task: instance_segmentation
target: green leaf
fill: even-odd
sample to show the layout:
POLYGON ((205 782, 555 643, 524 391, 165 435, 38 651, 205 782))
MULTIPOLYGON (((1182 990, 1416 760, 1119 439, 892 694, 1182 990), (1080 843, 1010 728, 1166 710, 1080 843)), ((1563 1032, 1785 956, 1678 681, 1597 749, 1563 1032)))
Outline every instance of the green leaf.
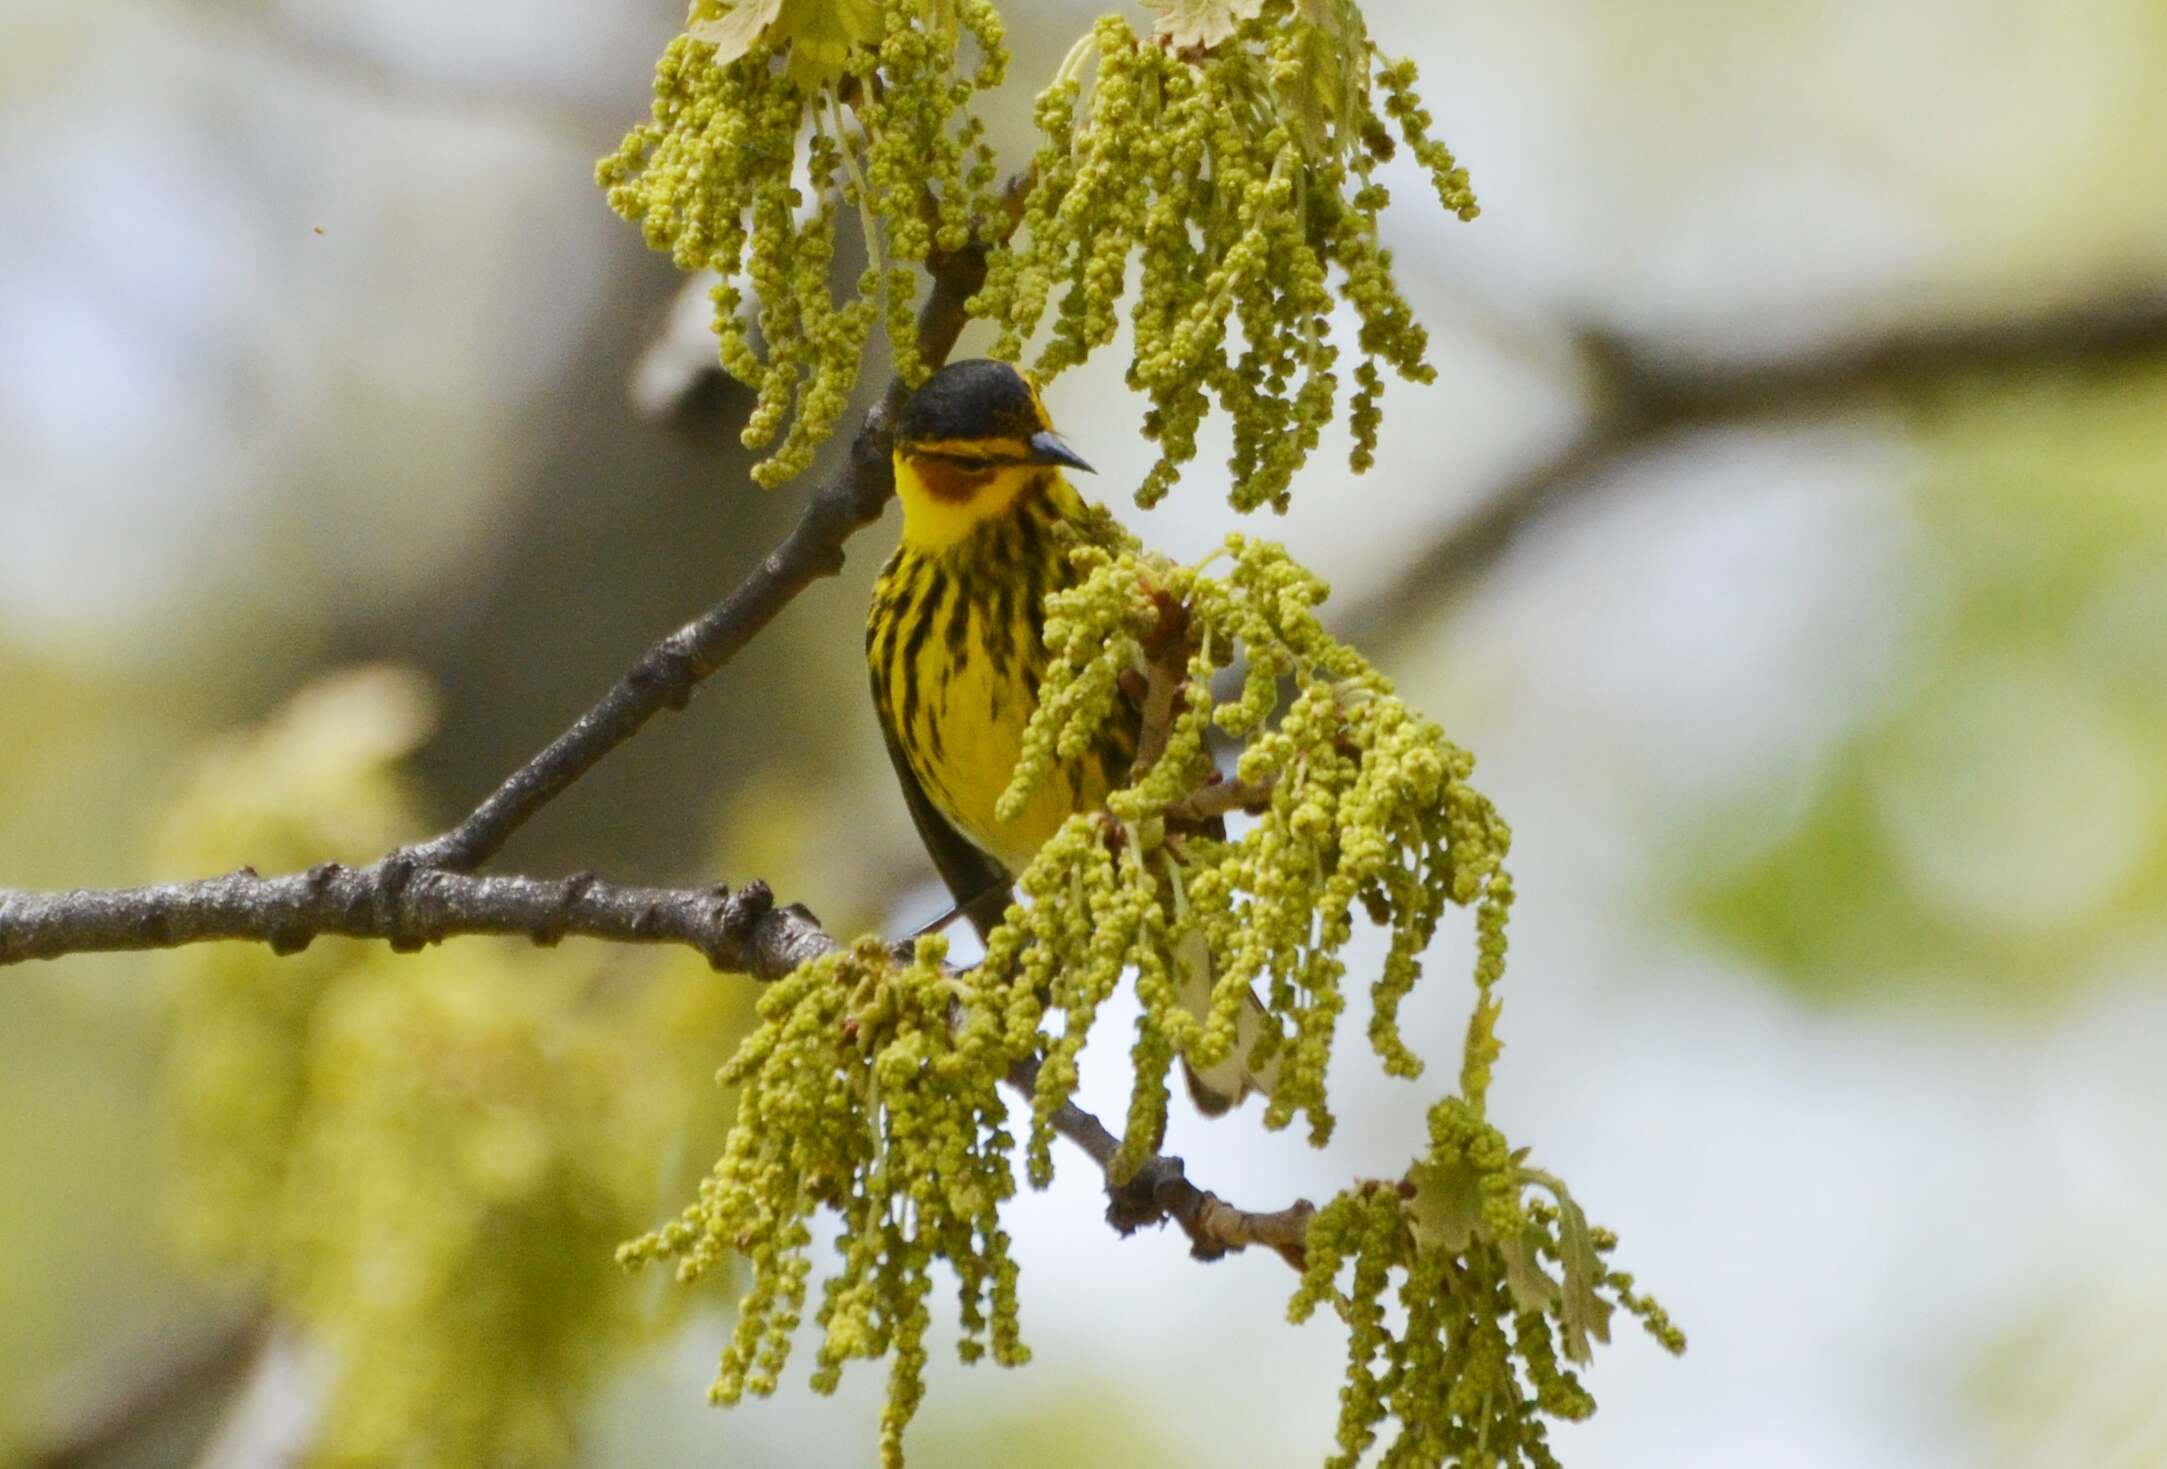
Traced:
POLYGON ((1442 1165, 1424 1162, 1413 1166, 1407 1175, 1416 1192, 1404 1209, 1419 1249, 1437 1249, 1456 1255, 1466 1252, 1481 1224, 1481 1198, 1476 1174, 1463 1164, 1442 1165))
POLYGON ((1559 1313, 1562 1297, 1560 1286, 1539 1266, 1540 1252, 1546 1238, 1541 1228, 1531 1222, 1523 1227, 1516 1238, 1498 1242, 1497 1250, 1506 1267, 1507 1285, 1517 1305, 1524 1311, 1559 1313))
POLYGON ((833 81, 847 69, 855 49, 879 45, 884 29, 883 7, 878 0, 793 0, 782 19, 781 34, 791 42, 791 76, 807 89, 833 81))
POLYGON ((1559 1180, 1544 1175, 1537 1179, 1555 1194, 1559 1213, 1557 1246, 1565 1284, 1558 1313, 1564 1332, 1566 1357, 1575 1363, 1584 1364, 1592 1359, 1591 1339, 1608 1344, 1612 1305, 1597 1293, 1605 1274, 1584 1213, 1559 1180))

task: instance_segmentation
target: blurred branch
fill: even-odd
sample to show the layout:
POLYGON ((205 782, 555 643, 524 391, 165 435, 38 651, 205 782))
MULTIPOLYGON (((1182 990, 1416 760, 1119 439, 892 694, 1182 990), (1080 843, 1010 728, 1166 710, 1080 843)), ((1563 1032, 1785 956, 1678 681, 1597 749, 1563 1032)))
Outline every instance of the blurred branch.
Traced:
POLYGON ((713 290, 722 278, 712 270, 690 272, 673 297, 662 325, 636 359, 627 388, 627 399, 638 416, 649 421, 666 420, 681 412, 705 381, 723 375, 715 345, 713 290))
POLYGON ((549 135, 566 145, 586 152, 623 134, 628 120, 621 112, 584 102, 542 82, 438 75, 370 54, 368 50, 323 33, 322 24, 258 0, 217 6, 230 28, 222 40, 232 47, 253 46, 266 57, 306 75, 383 101, 445 109, 516 125, 528 133, 549 135))
POLYGON ((1578 431, 1538 461, 1491 491, 1400 574, 1353 609, 1343 630, 1356 641, 1391 638, 1432 605, 1440 589, 1454 594, 1478 580, 1525 532, 1563 504, 1599 493, 1617 461, 1666 437, 1744 420, 1822 412, 1870 399, 1902 396, 1961 375, 2110 367, 2167 353, 2167 289, 2106 296, 2010 320, 1952 324, 1900 324, 1883 331, 1760 361, 1695 360, 1598 330, 1582 333, 1580 355, 1590 375, 1594 412, 1578 431))
POLYGON ((236 1306, 199 1313, 189 1324, 170 1323, 65 1372, 45 1392, 39 1420, 31 1430, 27 1469, 78 1469, 107 1459, 172 1415, 219 1393, 239 1375, 264 1334, 262 1317, 255 1307, 236 1306))

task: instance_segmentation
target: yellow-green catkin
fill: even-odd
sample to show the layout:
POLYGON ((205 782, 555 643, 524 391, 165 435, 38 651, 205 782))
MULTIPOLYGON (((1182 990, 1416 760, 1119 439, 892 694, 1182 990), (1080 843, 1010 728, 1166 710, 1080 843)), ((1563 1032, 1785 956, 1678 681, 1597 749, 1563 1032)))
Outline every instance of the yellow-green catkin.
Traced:
POLYGON ((885 319, 898 370, 908 383, 921 379, 913 311, 920 266, 934 251, 962 249, 974 224, 997 211, 994 160, 968 104, 974 91, 999 85, 1009 59, 999 16, 988 0, 695 0, 691 28, 672 42, 657 67, 652 112, 596 170, 611 205, 682 269, 716 271, 714 324, 723 368, 758 394, 742 436, 748 448, 783 440, 753 473, 771 488, 804 470, 847 406, 874 324, 885 319), (851 290, 833 289, 839 213, 859 219, 867 261, 851 290), (748 288, 756 301, 760 347, 743 315, 748 288), (973 71, 959 69, 959 49, 967 36, 977 56, 973 71))
POLYGON ((1342 1193, 1320 1210, 1308 1230, 1305 1271, 1288 1309, 1297 1324, 1329 1305, 1349 1330, 1348 1384, 1342 1391, 1337 1453, 1327 1469, 1351 1469, 1371 1451, 1387 1422, 1394 1434, 1376 1463, 1396 1466, 1555 1466, 1547 1422, 1585 1419, 1597 1406, 1573 1369, 1587 1363, 1618 1307, 1635 1316, 1666 1351, 1683 1352, 1685 1339, 1653 1300, 1633 1292, 1631 1276, 1606 1269, 1602 1257, 1616 1245, 1613 1235, 1591 1227, 1560 1180, 1533 1168, 1464 1099, 1450 1098, 1431 1109, 1429 1154, 1401 1182, 1365 1182, 1342 1193), (1394 1296, 1405 1323, 1396 1332, 1387 1325, 1388 1299, 1394 1296))
POLYGON ((996 1088, 1009 1068, 1001 1000, 981 973, 955 975, 944 966, 944 942, 928 937, 905 962, 872 939, 813 961, 770 987, 759 1004, 760 1022, 722 1072, 722 1082, 740 1089, 737 1118, 720 1161, 680 1219, 621 1248, 626 1265, 675 1259, 680 1280, 696 1280, 742 1254, 752 1274, 710 1395, 722 1405, 775 1391, 808 1299, 813 1214, 824 1207, 840 1217, 840 1269, 826 1280, 816 1319, 824 1334, 811 1382, 822 1393, 834 1391, 846 1361, 891 1357, 889 1396, 881 1427, 881 1463, 901 1466, 903 1431, 922 1398, 933 1262, 944 1260, 960 1281, 961 1357, 1018 1366, 1029 1358, 1017 1326, 1017 1276, 998 1207, 1015 1192, 1005 1108, 996 1088))
POLYGON ((1375 173, 1403 142, 1426 171, 1444 207, 1465 220, 1478 214, 1465 172, 1429 130, 1410 62, 1388 60, 1374 45, 1352 0, 1264 0, 1214 45, 1185 47, 1138 35, 1118 13, 1103 16, 1038 99, 1039 149, 1016 243, 995 255, 974 311, 1001 324, 994 355, 1018 361, 1051 307, 1052 321, 1034 367, 1049 379, 1113 340, 1133 260, 1138 288, 1129 312, 1135 343, 1128 384, 1150 400, 1143 428, 1161 454, 1136 493, 1140 505, 1157 502, 1196 453, 1198 429, 1213 400, 1232 419, 1231 498, 1236 508, 1286 507, 1289 485, 1338 409, 1340 350, 1330 319, 1341 304, 1355 315, 1352 467, 1367 469, 1376 451, 1383 367, 1410 381, 1431 381, 1426 334, 1396 284, 1378 224, 1389 193, 1375 173))
MULTIPOLYGON (((1265 1125, 1279 1128, 1306 1114, 1311 1140, 1321 1146, 1332 1129, 1324 1078, 1345 996, 1342 952, 1360 913, 1387 930, 1389 945, 1372 987, 1371 1043, 1388 1073, 1414 1078, 1424 1065, 1402 1038, 1396 1016, 1447 907, 1477 909, 1479 1010, 1502 971, 1510 830, 1471 781, 1473 758, 1396 695, 1389 680, 1324 630, 1315 613, 1327 589, 1274 543, 1231 536, 1223 576, 1134 552, 1078 551, 1083 580, 1047 604, 1048 676, 1006 801, 1019 801, 1109 718, 1170 608, 1180 608, 1189 647, 1184 694, 1160 759, 1098 813, 1073 817, 1020 879, 1027 900, 992 937, 986 968, 1014 982, 1014 995, 1045 995, 1066 1021, 1041 1071, 1030 1156, 1034 1179, 1045 1174, 1051 1116, 1075 1085, 1075 1055, 1103 999, 1133 970, 1144 1009, 1125 1161, 1138 1160, 1162 1127, 1166 1073, 1176 1053, 1210 1066, 1234 1046, 1238 1013, 1255 989, 1269 1013, 1252 1062, 1279 1065, 1265 1125), (1243 744, 1234 774, 1250 793, 1250 826, 1231 840, 1179 817, 1181 803, 1213 776, 1207 742, 1214 729, 1243 744), (1177 1003, 1167 957, 1187 932, 1201 933, 1214 956, 1211 1013, 1201 1020, 1177 1003), (1247 676, 1233 699, 1213 700, 1211 674, 1239 654, 1247 676)), ((1019 998, 1009 1044, 1023 1045, 1038 1016, 1019 998)))
POLYGON ((1350 1332, 1336 1465, 1353 1466, 1395 1422, 1385 1465, 1551 1465, 1545 1424, 1594 1411, 1576 1373, 1622 1307, 1674 1352, 1684 1339, 1654 1302, 1602 1259, 1616 1242, 1589 1224, 1561 1180, 1530 1166, 1485 1116, 1513 889, 1503 864, 1511 834, 1472 780, 1473 760, 1317 620, 1327 589, 1277 545, 1236 535, 1202 565, 1179 566, 1119 538, 1075 544, 1079 582, 1047 602, 1045 681, 1005 803, 1014 807, 1137 698, 1164 710, 1163 745, 1101 811, 1076 814, 1040 849, 976 970, 948 970, 939 940, 922 940, 907 962, 871 939, 808 964, 768 990, 757 1028, 723 1073, 741 1092, 737 1127, 698 1201, 675 1222, 624 1248, 628 1263, 670 1258, 693 1280, 743 1255, 752 1275, 712 1393, 721 1402, 774 1391, 807 1303, 815 1211, 839 1214, 841 1269, 824 1284, 816 1389, 832 1390, 847 1359, 892 1358, 881 1461, 899 1465, 903 1427, 921 1397, 930 1263, 946 1259, 962 1284, 963 1355, 1018 1362, 1014 1267, 998 1212, 1013 1190, 1013 1144, 996 1084, 1036 1059, 1026 1171, 1036 1187, 1051 1181, 1056 1115, 1076 1090, 1080 1057, 1104 1002, 1133 975, 1140 1008, 1124 1137, 1107 1171, 1118 1185, 1159 1145, 1177 1058, 1208 1066, 1227 1056, 1252 989, 1267 1007, 1250 1069, 1275 1072, 1266 1125, 1305 1116, 1319 1146, 1333 1125, 1323 1086, 1347 979, 1342 954, 1359 912, 1389 937, 1371 988, 1371 1045, 1388 1073, 1412 1078, 1423 1069, 1396 1022, 1445 910, 1473 909, 1475 1002, 1461 1051, 1460 1092, 1430 1109, 1428 1153, 1400 1181, 1360 1184, 1327 1203, 1310 1225, 1294 1320, 1329 1304, 1350 1332), (1215 986, 1202 1016, 1181 1002, 1175 964, 1198 936, 1210 952, 1215 986), (1241 745, 1228 787, 1207 742, 1221 735, 1241 745), (1246 674, 1222 701, 1211 680, 1239 659, 1246 674), (1241 810, 1247 825, 1226 836, 1220 810, 1241 810))

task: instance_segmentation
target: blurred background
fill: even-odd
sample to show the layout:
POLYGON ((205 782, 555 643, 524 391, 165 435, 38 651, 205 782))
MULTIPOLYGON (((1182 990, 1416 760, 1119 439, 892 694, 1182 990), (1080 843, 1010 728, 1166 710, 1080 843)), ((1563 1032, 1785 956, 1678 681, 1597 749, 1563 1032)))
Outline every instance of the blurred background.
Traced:
MULTIPOLYGON (((1460 226, 1398 170, 1388 243, 1432 331, 1438 383, 1389 393, 1379 467, 1360 480, 1320 453, 1274 534, 1334 582, 1333 616, 1465 745, 1514 828, 1520 893, 1494 1115, 1574 1189, 1693 1338, 1676 1363, 1628 1327, 1591 1372, 1600 1413, 1555 1435, 1568 1465, 2167 1466, 2167 534, 2167 5, 2157 0, 1600 4, 1369 0, 1372 32, 1419 62, 1436 126, 1472 171, 1484 215, 1460 226)), ((747 400, 667 342, 674 273, 603 207, 589 171, 644 109, 652 60, 683 20, 676 3, 0 0, 0 886, 107 885, 371 853, 456 815, 765 553, 805 490, 757 491, 734 433, 747 400)), ((676 1212, 716 1146, 711 1074, 748 1018, 749 986, 674 959, 470 944, 407 962, 327 943, 288 963, 224 952, 73 960, 0 975, 0 1463, 231 1464, 253 1421, 322 1411, 324 1340, 268 1361, 262 1299, 320 1302, 379 1384, 335 1425, 346 1462, 831 1465, 870 1463, 882 1369, 855 1368, 832 1404, 806 1392, 807 1350, 776 1400, 717 1414, 703 1402, 730 1297, 616 1274, 609 1244, 676 1212), (290 1157, 214 1157, 218 1125, 290 1157), (564 1321, 489 1312, 497 1299, 554 1301, 564 1321)), ((938 1345, 914 1463, 1310 1465, 1330 1447, 1343 1341, 1335 1324, 1284 1325, 1290 1276, 1270 1257, 1195 1265, 1176 1234, 1115 1239, 1076 1155, 1015 1209, 1030 1367, 965 1371, 938 1345)), ((839 929, 908 927, 943 906, 893 788, 862 684, 859 627, 893 525, 871 531, 684 715, 656 724, 517 838, 502 867, 666 883, 765 878, 839 929)), ((1441 1066, 1417 1087, 1378 1078, 1349 1015, 1334 1149, 1177 1114, 1169 1144, 1212 1189, 1257 1208, 1405 1167, 1469 1002, 1465 926, 1446 934, 1403 1023, 1441 1066)), ((1049 404, 1116 504, 1149 464, 1115 349, 1055 386, 1049 404)), ((1029 96, 1102 4, 1007 0, 1013 84, 986 106, 1009 158, 1026 156, 1029 96)), ((1166 550, 1199 553, 1230 528, 1211 441, 1166 506, 1128 521, 1166 550)), ((1118 1114, 1126 1016, 1113 1014, 1083 1100, 1118 1114)))

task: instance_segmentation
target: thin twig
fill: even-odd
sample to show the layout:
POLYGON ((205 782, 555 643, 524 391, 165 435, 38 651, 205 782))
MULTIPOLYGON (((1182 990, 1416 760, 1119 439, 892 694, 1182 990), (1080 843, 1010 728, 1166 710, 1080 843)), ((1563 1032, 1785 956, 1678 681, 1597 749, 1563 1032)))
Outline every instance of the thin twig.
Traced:
POLYGON ((1195 823, 1227 815, 1237 811, 1258 811, 1269 804, 1276 781, 1276 776, 1254 785, 1237 779, 1214 779, 1165 809, 1164 816, 1171 823, 1195 823))
MULTIPOLYGON (((1124 1237, 1147 1225, 1175 1223, 1190 1237, 1192 1257, 1210 1262, 1254 1244, 1271 1248, 1297 1270, 1304 1265, 1304 1241, 1315 1207, 1304 1199, 1276 1212, 1254 1212, 1237 1208, 1187 1178, 1182 1158, 1161 1154, 1147 1157, 1127 1183, 1115 1185, 1110 1171, 1121 1142, 1093 1115, 1069 1101, 1056 1110, 1051 1121, 1055 1131, 1085 1151, 1107 1179, 1107 1221, 1124 1237)), ((1006 1077, 1010 1085, 1027 1097, 1034 1094, 1039 1064, 1036 1057, 1017 1062, 1006 1077)))

